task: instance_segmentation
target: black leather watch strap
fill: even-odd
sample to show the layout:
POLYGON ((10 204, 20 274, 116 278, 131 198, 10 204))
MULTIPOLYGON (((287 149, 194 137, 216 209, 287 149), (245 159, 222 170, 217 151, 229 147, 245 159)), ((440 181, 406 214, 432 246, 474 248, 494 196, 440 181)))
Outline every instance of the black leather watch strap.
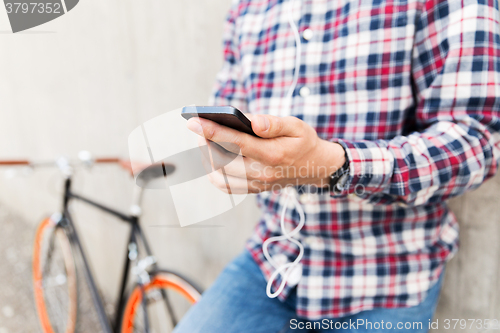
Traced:
POLYGON ((330 175, 330 179, 329 183, 330 191, 338 190, 337 187, 339 181, 344 175, 349 173, 349 162, 346 151, 345 154, 345 162, 342 166, 342 167, 332 174, 330 175))

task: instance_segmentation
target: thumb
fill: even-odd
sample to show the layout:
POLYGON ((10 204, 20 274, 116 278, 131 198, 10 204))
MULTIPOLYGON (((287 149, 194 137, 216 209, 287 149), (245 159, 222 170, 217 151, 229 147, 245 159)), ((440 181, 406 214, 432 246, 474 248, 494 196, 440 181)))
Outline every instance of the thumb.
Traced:
POLYGON ((252 124, 252 128, 256 135, 262 138, 273 138, 283 136, 295 137, 299 136, 302 132, 302 121, 295 117, 279 117, 268 115, 253 115, 251 120, 252 124))

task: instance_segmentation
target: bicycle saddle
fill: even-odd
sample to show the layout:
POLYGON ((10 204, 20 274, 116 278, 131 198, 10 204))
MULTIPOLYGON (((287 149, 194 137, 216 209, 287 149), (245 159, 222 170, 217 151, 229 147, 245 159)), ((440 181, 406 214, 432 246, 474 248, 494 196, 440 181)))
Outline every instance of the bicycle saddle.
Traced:
POLYGON ((143 187, 149 182, 159 178, 166 177, 171 174, 175 171, 175 165, 162 162, 163 163, 159 163, 153 164, 143 169, 139 174, 136 179, 136 185, 143 187))

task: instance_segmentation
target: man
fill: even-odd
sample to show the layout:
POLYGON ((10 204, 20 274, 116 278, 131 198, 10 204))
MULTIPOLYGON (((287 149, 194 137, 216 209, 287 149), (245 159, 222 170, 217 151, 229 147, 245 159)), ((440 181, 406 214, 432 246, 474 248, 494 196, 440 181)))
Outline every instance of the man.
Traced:
MULTIPOLYGON (((210 332, 367 332, 376 331, 427 332, 437 303, 446 263, 457 250, 458 226, 454 216, 448 211, 445 200, 476 188, 495 173, 500 155, 500 44, 498 2, 486 0, 240 0, 233 2, 226 25, 224 44, 225 64, 219 75, 213 97, 214 105, 231 105, 252 114, 252 126, 259 139, 196 117, 188 122, 189 128, 210 141, 236 143, 245 157, 246 172, 225 168, 233 191, 257 191, 262 218, 242 255, 229 265, 197 305, 192 308, 175 331, 181 333, 210 332), (262 246, 267 239, 281 235, 280 218, 285 204, 284 221, 287 233, 299 224, 301 208, 305 214, 305 225, 295 237, 304 246, 304 255, 277 299, 266 297, 266 285, 276 268, 264 257, 262 246), (290 12, 300 34, 300 44, 294 41, 293 25, 286 21, 290 12), (295 70, 299 77, 290 100, 286 89, 293 85, 295 70), (288 197, 300 198, 296 204, 285 203, 288 197), (294 191, 275 189, 293 185, 294 191), (295 68, 298 47, 300 68, 295 68), (301 174, 291 172, 299 169, 308 171, 301 174), (346 178, 335 170, 347 172, 346 178)), ((269 253, 279 265, 294 262, 301 248, 286 240, 269 244, 269 253)), ((224 176, 220 174, 211 178, 213 183, 224 189, 224 176)), ((271 281, 275 292, 283 280, 271 281)))

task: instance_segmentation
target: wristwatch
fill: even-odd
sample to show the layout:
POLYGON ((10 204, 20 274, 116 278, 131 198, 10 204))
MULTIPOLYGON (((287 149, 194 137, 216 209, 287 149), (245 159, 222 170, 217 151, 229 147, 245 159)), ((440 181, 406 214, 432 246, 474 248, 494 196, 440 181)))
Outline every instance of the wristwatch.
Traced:
POLYGON ((344 188, 348 179, 350 169, 349 166, 350 165, 347 154, 345 151, 345 162, 340 169, 336 170, 333 174, 330 175, 329 186, 331 192, 341 192, 344 188))

